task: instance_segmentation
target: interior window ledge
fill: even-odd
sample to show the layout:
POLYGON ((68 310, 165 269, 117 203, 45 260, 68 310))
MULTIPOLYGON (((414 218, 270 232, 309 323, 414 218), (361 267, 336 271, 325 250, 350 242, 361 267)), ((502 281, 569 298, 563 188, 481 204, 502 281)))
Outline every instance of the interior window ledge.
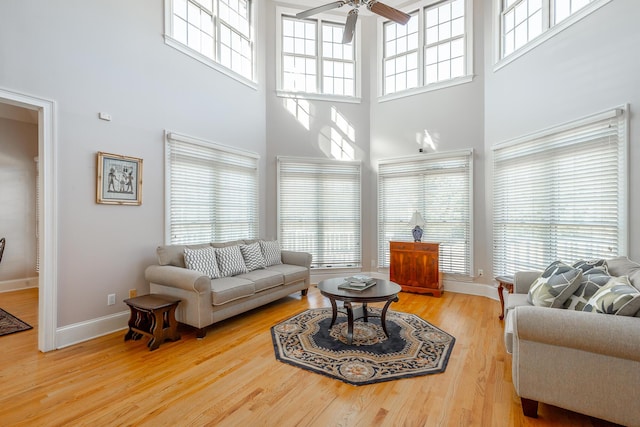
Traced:
POLYGON ((475 75, 469 75, 440 82, 434 83, 428 85, 397 92, 391 94, 379 96, 377 101, 380 103, 403 98, 420 94, 455 86, 468 83, 474 80, 475 75))
POLYGON ((182 42, 178 41, 169 35, 165 33, 165 44, 174 48, 186 55, 223 74, 254 90, 258 90, 258 83, 248 79, 238 74, 224 66, 205 56, 183 44, 182 42))
POLYGON ((277 90, 276 93, 277 97, 311 100, 314 100, 336 102, 349 103, 357 104, 361 103, 361 98, 357 97, 347 97, 334 95, 320 94, 316 93, 298 92, 294 92, 282 90, 277 90))
POLYGON ((536 38, 530 41, 522 47, 496 62, 492 71, 496 72, 507 65, 521 57, 553 37, 592 13, 613 0, 597 0, 591 3, 590 3, 558 24, 550 28, 536 38))

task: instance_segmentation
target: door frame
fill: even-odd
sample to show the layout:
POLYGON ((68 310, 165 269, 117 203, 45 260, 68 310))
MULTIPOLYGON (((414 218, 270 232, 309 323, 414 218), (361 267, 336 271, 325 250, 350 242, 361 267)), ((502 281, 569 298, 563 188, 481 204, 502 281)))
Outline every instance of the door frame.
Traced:
POLYGON ((40 187, 38 209, 39 250, 40 258, 39 287, 38 330, 38 349, 43 352, 56 350, 57 315, 57 206, 56 191, 57 187, 56 172, 57 143, 56 132, 56 105, 55 101, 45 99, 0 88, 0 102, 36 111, 38 115, 38 178, 40 187))

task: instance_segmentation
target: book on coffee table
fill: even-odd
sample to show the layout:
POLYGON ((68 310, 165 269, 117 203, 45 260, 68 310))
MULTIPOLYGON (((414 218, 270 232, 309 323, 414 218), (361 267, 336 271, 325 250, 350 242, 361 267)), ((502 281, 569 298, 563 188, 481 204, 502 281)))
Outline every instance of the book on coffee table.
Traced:
POLYGON ((339 289, 348 290, 358 291, 362 291, 376 285, 376 281, 372 279, 373 280, 371 280, 367 282, 351 282, 347 280, 338 286, 339 289))

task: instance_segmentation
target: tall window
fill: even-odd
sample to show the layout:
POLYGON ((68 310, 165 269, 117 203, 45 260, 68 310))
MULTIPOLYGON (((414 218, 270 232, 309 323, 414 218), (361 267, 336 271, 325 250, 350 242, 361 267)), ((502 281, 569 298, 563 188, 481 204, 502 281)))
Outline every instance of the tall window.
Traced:
POLYGON ((471 249, 472 245, 472 152, 464 151, 400 159, 394 159, 380 162, 378 173, 378 266, 389 267, 389 242, 412 240, 411 228, 408 223, 416 210, 420 213, 425 221, 423 241, 440 242, 440 270, 447 273, 470 275, 472 271, 471 249))
POLYGON ((250 0, 165 0, 166 4, 165 8, 167 15, 166 23, 167 43, 179 48, 197 59, 215 64, 219 64, 225 68, 246 79, 254 81, 254 48, 253 19, 250 0))
POLYGON ((500 57, 504 58, 530 44, 530 42, 547 32, 553 33, 559 23, 569 25, 611 0, 493 0, 499 4, 500 20, 500 57))
POLYGON ((283 248, 309 252, 313 255, 312 268, 356 268, 361 266, 361 166, 359 162, 334 161, 318 159, 307 159, 280 157, 278 163, 278 237, 283 248))
POLYGON ((621 109, 611 111, 535 135, 498 145, 494 149, 494 238, 494 274, 509 274, 519 270, 540 269, 556 260, 571 262, 581 259, 608 258, 626 253, 627 166, 626 111, 621 109))
POLYGON ((438 2, 423 0, 417 10, 405 26, 392 22, 385 22, 382 27, 383 35, 383 96, 420 87, 439 87, 444 84, 455 84, 462 77, 472 75, 472 0, 450 0, 438 2))
POLYGON ((168 198, 166 211, 167 225, 167 241, 172 244, 184 244, 259 238, 258 188, 258 154, 246 152, 170 132, 166 141, 166 193, 168 198))
MULTIPOLYGON (((355 46, 353 41, 347 44, 342 44, 344 23, 328 21, 319 18, 299 20, 292 16, 280 13, 280 38, 279 42, 281 59, 279 81, 279 90, 287 93, 296 92, 327 95, 353 98, 357 96, 356 55, 355 46)), ((358 34, 356 30, 355 41, 358 34)))

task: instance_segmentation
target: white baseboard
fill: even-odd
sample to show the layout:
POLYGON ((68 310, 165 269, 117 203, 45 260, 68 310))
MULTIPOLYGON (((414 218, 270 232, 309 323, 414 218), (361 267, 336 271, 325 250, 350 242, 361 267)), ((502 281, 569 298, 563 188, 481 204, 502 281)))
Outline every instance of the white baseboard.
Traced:
POLYGON ((0 293, 13 291, 26 289, 31 288, 37 288, 39 283, 39 277, 34 277, 4 281, 0 281, 0 293))
POLYGON ((128 328, 128 322, 130 315, 130 311, 124 311, 118 313, 58 328, 56 331, 56 348, 62 348, 128 328))

